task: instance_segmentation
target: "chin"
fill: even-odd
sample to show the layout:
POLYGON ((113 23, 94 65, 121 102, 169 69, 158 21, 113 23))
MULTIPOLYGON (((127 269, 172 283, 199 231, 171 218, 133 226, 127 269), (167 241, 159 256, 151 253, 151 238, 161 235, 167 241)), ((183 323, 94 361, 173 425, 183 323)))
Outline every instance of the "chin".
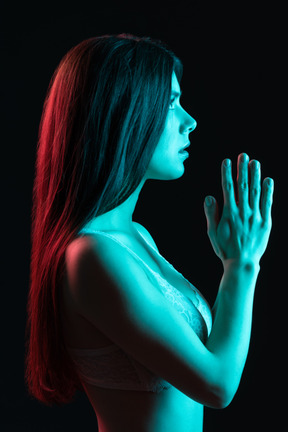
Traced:
POLYGON ((148 177, 151 179, 160 180, 166 181, 164 180, 175 180, 182 177, 185 171, 185 169, 183 165, 182 164, 182 169, 180 169, 176 170, 176 169, 169 171, 160 171, 156 173, 156 172, 152 174, 148 177))
POLYGON ((178 179, 182 177, 185 171, 183 168, 183 171, 180 173, 169 176, 167 176, 167 178, 162 179, 164 180, 174 180, 178 179))

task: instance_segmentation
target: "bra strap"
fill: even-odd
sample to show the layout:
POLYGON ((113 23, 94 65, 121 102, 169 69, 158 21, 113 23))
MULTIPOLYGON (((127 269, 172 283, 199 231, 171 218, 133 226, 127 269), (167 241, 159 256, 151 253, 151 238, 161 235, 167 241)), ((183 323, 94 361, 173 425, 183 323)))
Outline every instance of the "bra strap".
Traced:
MULTIPOLYGON (((119 244, 125 248, 139 261, 154 274, 156 273, 146 264, 144 260, 143 260, 131 249, 121 241, 114 236, 103 231, 95 230, 90 230, 85 230, 79 231, 86 234, 93 233, 100 234, 110 238, 115 241, 119 244)), ((139 233, 142 237, 147 242, 146 240, 140 232, 138 231, 139 233)))

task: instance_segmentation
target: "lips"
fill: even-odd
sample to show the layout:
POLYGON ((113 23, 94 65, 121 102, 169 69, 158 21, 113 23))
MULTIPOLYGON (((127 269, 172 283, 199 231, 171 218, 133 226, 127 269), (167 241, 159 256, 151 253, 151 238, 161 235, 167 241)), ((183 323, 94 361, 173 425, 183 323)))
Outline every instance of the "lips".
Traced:
POLYGON ((179 150, 181 152, 188 148, 190 146, 190 142, 188 142, 184 147, 179 150))

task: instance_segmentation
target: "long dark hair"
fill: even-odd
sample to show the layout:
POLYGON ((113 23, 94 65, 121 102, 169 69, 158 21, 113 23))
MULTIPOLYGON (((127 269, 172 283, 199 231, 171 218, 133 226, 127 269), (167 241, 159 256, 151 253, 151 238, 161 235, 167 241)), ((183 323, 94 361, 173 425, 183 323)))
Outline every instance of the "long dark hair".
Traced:
POLYGON ((138 186, 144 175, 164 127, 171 97, 171 78, 174 70, 180 83, 182 76, 182 63, 161 41, 138 37, 128 34, 120 34, 89 38, 74 47, 63 57, 55 71, 50 82, 44 104, 39 130, 33 192, 30 279, 30 286, 27 311, 26 344, 26 382, 30 394, 47 405, 66 403, 72 400, 75 390, 81 386, 65 348, 61 319, 61 290, 65 266, 65 248, 91 219, 112 209, 124 202, 138 186))

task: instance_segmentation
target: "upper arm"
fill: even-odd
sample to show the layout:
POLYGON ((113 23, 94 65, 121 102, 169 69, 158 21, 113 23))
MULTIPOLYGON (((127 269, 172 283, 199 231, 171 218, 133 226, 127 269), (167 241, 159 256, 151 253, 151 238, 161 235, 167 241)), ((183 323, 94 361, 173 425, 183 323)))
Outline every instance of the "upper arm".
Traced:
POLYGON ((216 367, 217 363, 213 354, 209 352, 183 317, 149 280, 145 273, 133 256, 116 243, 102 237, 95 240, 81 239, 77 245, 66 251, 66 262, 70 291, 78 311, 82 315, 100 330, 113 342, 157 375, 163 378, 184 393, 199 402, 209 406, 217 407, 221 380, 216 367))

